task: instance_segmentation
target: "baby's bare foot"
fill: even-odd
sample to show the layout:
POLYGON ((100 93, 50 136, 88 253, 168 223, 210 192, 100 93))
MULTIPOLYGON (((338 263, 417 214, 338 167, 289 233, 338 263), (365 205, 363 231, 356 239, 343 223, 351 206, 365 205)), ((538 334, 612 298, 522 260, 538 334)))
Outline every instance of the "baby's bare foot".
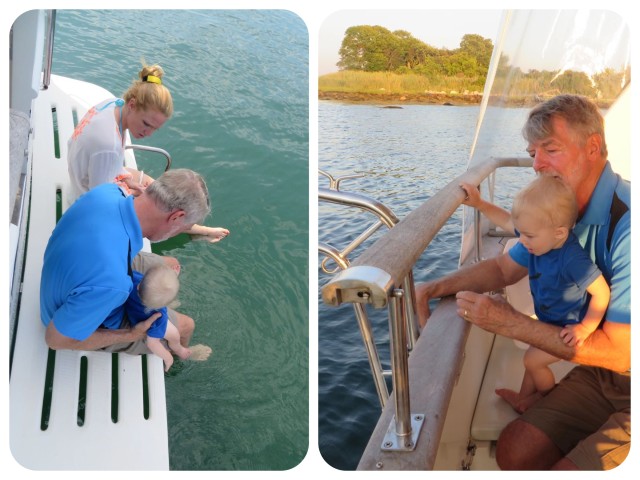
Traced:
POLYGON ((541 393, 537 392, 533 394, 526 397, 521 397, 519 393, 509 389, 496 389, 495 392, 506 401, 507 401, 516 412, 522 414, 529 408, 538 400, 543 397, 541 393))
POLYGON ((173 365, 174 361, 172 357, 170 357, 166 360, 164 361, 165 367, 165 372, 168 372, 172 365, 173 365))
POLYGON ((495 393, 505 400, 511 407, 519 413, 523 412, 518 412, 518 408, 520 397, 518 393, 513 390, 502 388, 504 389, 495 389, 495 393))
POLYGON ((175 350, 174 349, 174 353, 183 360, 184 360, 190 357, 192 353, 190 349, 185 347, 181 347, 175 350))

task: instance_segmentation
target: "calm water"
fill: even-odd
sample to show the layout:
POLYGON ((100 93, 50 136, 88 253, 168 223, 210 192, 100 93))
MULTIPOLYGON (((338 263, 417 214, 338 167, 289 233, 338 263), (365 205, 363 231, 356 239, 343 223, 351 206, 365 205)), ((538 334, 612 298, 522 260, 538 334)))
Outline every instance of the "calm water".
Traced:
MULTIPOLYGON (((370 105, 352 105, 328 102, 319 102, 319 168, 337 177, 357 173, 365 176, 341 182, 341 190, 362 193, 382 201, 401 219, 461 173, 465 172, 480 108, 476 106, 461 107, 408 105, 400 109, 391 109, 370 105)), ((380 406, 363 344, 351 305, 327 307, 318 295, 319 320, 319 448, 324 459, 335 468, 346 470, 355 469, 380 414, 380 406)), ((462 220, 462 210, 458 209, 423 254, 413 269, 416 282, 438 277, 457 268, 462 220)), ((372 216, 338 206, 319 204, 319 240, 343 249, 371 223, 372 216)), ((490 124, 488 144, 498 139, 495 155, 523 155, 525 146, 519 131, 527 112, 522 108, 488 112, 484 124, 490 124)), ((369 308, 368 312, 383 368, 390 370, 387 309, 376 310, 369 308)), ((508 208, 512 195, 531 172, 515 169, 497 177, 500 183, 502 175, 513 186, 495 201, 508 208)), ((318 268, 319 288, 323 286, 331 277, 318 268)), ((319 186, 329 187, 325 177, 319 176, 319 186)), ((362 247, 370 245, 378 238, 377 234, 362 247)), ((364 248, 359 248, 350 258, 355 258, 364 248)))
MULTIPOLYGON (((306 456, 308 445, 308 165, 308 33, 302 19, 286 11, 142 11, 62 11, 58 11, 53 73, 99 84, 119 97, 138 73, 142 61, 161 64, 166 72, 165 83, 174 97, 175 114, 152 138, 137 142, 164 148, 173 156, 173 166, 195 169, 205 177, 212 197, 213 211, 205 224, 230 228, 231 236, 213 246, 181 236, 154 247, 155 251, 177 257, 182 264, 180 310, 197 321, 193 342, 211 345, 214 354, 205 363, 176 361, 166 380, 171 470, 280 470, 294 467, 306 456)), ((154 176, 162 173, 156 158, 137 155, 139 165, 154 176)))

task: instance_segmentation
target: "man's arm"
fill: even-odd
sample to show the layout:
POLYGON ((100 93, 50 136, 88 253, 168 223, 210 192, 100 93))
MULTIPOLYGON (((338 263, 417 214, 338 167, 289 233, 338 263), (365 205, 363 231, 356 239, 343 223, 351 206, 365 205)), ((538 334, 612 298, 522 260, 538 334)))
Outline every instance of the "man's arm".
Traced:
POLYGON ((139 340, 145 337, 147 331, 151 325, 161 314, 156 313, 144 321, 139 323, 134 328, 112 330, 100 328, 87 338, 81 341, 65 336, 56 329, 53 320, 48 325, 45 332, 45 340, 47 344, 51 349, 56 350, 62 349, 69 350, 80 350, 91 351, 96 350, 116 344, 123 343, 131 343, 139 340))
POLYGON ((500 296, 492 297, 468 291, 457 293, 458 314, 467 320, 488 331, 522 341, 561 358, 580 364, 600 367, 622 372, 630 369, 630 325, 605 321, 602 328, 593 332, 580 347, 566 345, 559 334, 563 328, 535 320, 517 311, 500 296))
POLYGON ((422 326, 430 314, 428 306, 429 299, 442 297, 458 293, 458 312, 460 316, 488 331, 519 340, 559 357, 576 363, 601 367, 616 371, 627 371, 630 367, 630 325, 605 321, 602 328, 593 332, 580 348, 567 346, 560 336, 561 328, 535 320, 517 311, 500 296, 490 297, 482 293, 498 290, 519 280, 527 274, 527 269, 518 264, 507 253, 502 255, 473 265, 431 282, 416 286, 416 298, 419 318, 422 326))
POLYGON ((428 303, 430 299, 443 297, 455 294, 460 291, 470 291, 478 293, 497 291, 520 280, 527 274, 528 270, 511 259, 509 255, 505 254, 462 268, 450 274, 435 280, 417 285, 415 291, 417 310, 420 323, 423 327, 430 314, 428 303))

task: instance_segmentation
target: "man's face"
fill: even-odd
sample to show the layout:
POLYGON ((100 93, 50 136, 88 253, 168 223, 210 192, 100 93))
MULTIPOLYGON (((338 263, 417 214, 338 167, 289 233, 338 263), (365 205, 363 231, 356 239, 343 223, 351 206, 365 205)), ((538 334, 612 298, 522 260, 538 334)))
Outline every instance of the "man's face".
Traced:
POLYGON ((565 119, 560 117, 552 118, 553 134, 544 139, 529 143, 527 151, 534 160, 533 167, 536 172, 540 174, 561 177, 576 193, 588 172, 587 149, 586 145, 582 146, 577 142, 573 133, 569 128, 565 119))
POLYGON ((148 238, 150 242, 155 243, 166 240, 189 230, 193 227, 193 224, 187 224, 183 222, 184 215, 171 214, 161 224, 157 225, 156 229, 148 238))

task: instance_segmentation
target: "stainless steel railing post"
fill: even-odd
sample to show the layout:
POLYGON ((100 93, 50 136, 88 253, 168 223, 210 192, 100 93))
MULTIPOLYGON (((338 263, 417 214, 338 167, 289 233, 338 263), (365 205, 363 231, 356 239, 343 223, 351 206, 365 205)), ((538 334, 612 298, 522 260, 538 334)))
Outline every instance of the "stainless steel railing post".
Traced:
POLYGON ((407 342, 408 338, 407 331, 408 327, 405 312, 404 292, 400 289, 392 289, 388 299, 388 304, 392 368, 393 390, 395 405, 395 416, 389 425, 381 446, 382 450, 391 451, 411 451, 415 449, 425 417, 424 414, 412 414, 410 407, 409 374, 407 342))
POLYGON ((43 82, 42 89, 45 90, 49 88, 51 77, 54 42, 55 28, 56 14, 56 10, 48 10, 49 16, 47 25, 46 40, 47 41, 43 69, 43 82))
POLYGON ((407 342, 407 327, 405 319, 404 310, 403 291, 400 289, 395 289, 392 293, 389 299, 389 324, 391 335, 391 350, 393 389, 396 410, 395 421, 395 431, 397 436, 402 437, 410 436, 411 430, 408 366, 408 353, 406 348, 407 342))

